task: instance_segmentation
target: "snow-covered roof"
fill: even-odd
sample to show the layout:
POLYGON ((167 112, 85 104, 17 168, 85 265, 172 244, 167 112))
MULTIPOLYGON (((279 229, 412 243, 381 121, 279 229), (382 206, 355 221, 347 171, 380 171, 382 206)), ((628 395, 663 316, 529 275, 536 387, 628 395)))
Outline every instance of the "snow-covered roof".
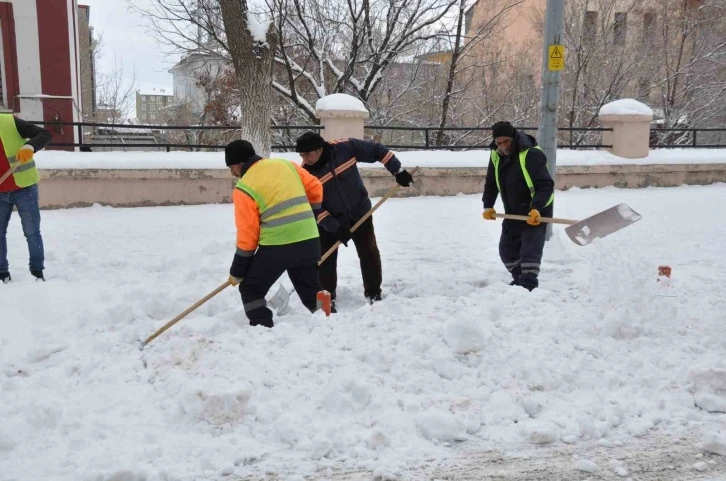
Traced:
POLYGON ((141 95, 152 96, 173 96, 173 87, 143 87, 138 89, 137 88, 137 93, 141 95))

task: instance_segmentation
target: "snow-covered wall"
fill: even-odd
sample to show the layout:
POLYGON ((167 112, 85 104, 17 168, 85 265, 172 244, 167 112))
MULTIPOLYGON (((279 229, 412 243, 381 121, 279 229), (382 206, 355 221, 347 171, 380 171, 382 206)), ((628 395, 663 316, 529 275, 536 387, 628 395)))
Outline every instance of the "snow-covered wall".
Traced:
MULTIPOLYGON (((214 169, 226 170, 223 151, 213 152, 97 152, 83 153, 52 151, 42 151, 36 155, 36 161, 41 169, 112 169, 116 170, 131 169, 214 169)), ((665 149, 651 150, 647 157, 638 159, 624 159, 603 150, 558 150, 556 162, 558 166, 635 165, 658 165, 726 163, 726 148, 724 149, 665 149)), ((433 150, 397 152, 393 151, 405 166, 456 168, 463 167, 486 168, 489 157, 489 150, 455 151, 439 151, 433 150)), ((301 160, 298 154, 293 152, 274 152, 273 157, 291 160, 299 164, 301 160)), ((359 163, 358 168, 383 168, 380 163, 371 164, 359 163)))
MULTIPOLYGON (((89 206, 95 203, 120 207, 228 203, 235 180, 224 165, 222 153, 132 153, 89 153, 67 154, 56 152, 43 152, 36 157, 42 174, 40 202, 43 208, 55 208, 89 206)), ((689 154, 679 159, 675 152, 659 152, 661 163, 627 162, 603 152, 597 153, 605 157, 589 157, 584 153, 574 156, 562 155, 558 164, 556 181, 558 190, 573 188, 596 188, 610 186, 637 188, 648 186, 704 185, 726 181, 726 151, 708 151, 698 163, 689 154)), ((406 168, 421 167, 413 187, 400 189, 396 196, 445 196, 480 193, 483 187, 487 161, 486 152, 463 152, 453 156, 451 152, 403 152, 398 155, 406 168)), ((368 190, 373 197, 381 197, 396 184, 392 176, 379 164, 358 164, 368 190)), ((282 154, 279 156, 299 161, 297 154, 282 154)))

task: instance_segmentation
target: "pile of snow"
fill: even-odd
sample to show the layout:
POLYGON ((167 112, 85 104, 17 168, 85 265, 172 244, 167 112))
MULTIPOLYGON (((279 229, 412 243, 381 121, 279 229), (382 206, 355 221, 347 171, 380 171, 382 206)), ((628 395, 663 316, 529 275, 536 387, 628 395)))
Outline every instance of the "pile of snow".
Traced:
POLYGON ((606 104, 601 107, 599 111, 599 115, 631 115, 635 114, 653 116, 653 110, 645 104, 633 99, 620 99, 606 104))
MULTIPOLYGON (((41 151, 34 156, 40 169, 196 169, 227 170, 223 152, 87 152, 41 151)), ((664 149, 651 151, 647 157, 639 159, 625 159, 604 151, 591 150, 587 151, 558 150, 556 162, 558 166, 633 165, 672 164, 703 164, 726 163, 726 149, 664 149)), ((417 166, 424 168, 459 168, 464 167, 486 169, 489 161, 489 150, 461 151, 406 151, 398 152, 394 151, 404 167, 410 168, 417 166)), ((285 159, 301 164, 301 157, 295 152, 275 152, 270 156, 285 159)), ((381 163, 366 163, 358 162, 358 169, 384 169, 381 163)))
MULTIPOLYGON (((0 468, 3 479, 130 480, 258 479, 273 472, 278 480, 329 479, 343 471, 372 473, 382 479, 435 479, 420 472, 460 461, 479 451, 493 450, 504 455, 533 456, 545 449, 592 449, 590 445, 623 446, 648 438, 660 447, 684 443, 711 456, 726 455, 725 415, 696 405, 699 394, 723 398, 724 344, 723 295, 726 273, 721 239, 726 238, 726 224, 703 220, 717 217, 723 208, 723 185, 701 187, 571 190, 557 194, 558 217, 582 218, 624 201, 643 216, 643 220, 586 247, 574 245, 557 225, 544 253, 540 289, 531 292, 512 286, 497 254, 501 223, 481 220, 481 202, 478 195, 388 200, 373 216, 382 257, 385 300, 370 307, 363 298, 358 259, 353 246, 339 249, 339 314, 329 318, 307 314, 293 293, 290 313, 277 317, 274 330, 247 326, 238 290, 226 289, 139 352, 136 340, 143 339, 226 280, 234 247, 235 229, 230 205, 120 209, 100 207, 43 212, 48 283, 34 283, 27 271, 26 245, 17 215, 11 218, 8 236, 13 283, 0 286, 0 468), (672 283, 668 288, 655 281, 659 264, 672 265, 672 283)), ((622 476, 630 469, 580 452, 565 461, 565 469, 622 476)))
POLYGON ((341 93, 336 93, 328 95, 317 100, 315 107, 317 111, 342 110, 363 112, 368 113, 368 111, 362 101, 350 95, 341 93))

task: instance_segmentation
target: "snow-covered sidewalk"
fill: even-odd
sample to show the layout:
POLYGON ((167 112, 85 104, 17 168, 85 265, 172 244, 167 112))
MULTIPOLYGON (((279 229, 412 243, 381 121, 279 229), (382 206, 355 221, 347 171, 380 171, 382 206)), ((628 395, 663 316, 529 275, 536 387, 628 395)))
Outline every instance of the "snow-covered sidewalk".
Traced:
MULTIPOLYGON (((271 472, 282 480, 328 479, 349 471, 368 472, 386 479, 431 479, 420 474, 458 465, 471 453, 497 451, 503 471, 512 458, 595 443, 600 450, 621 450, 634 443, 657 439, 659 447, 688 440, 692 452, 706 455, 691 471, 705 480, 726 472, 726 258, 723 254, 726 224, 722 222, 726 186, 557 191, 556 216, 582 218, 624 201, 644 217, 640 222, 584 248, 570 242, 559 225, 545 252, 540 289, 532 292, 510 287, 496 250, 501 224, 482 220, 479 196, 391 199, 373 215, 383 260, 385 300, 371 307, 364 303, 355 249, 342 247, 339 262, 339 314, 330 318, 307 315, 293 296, 293 312, 279 318, 274 330, 248 327, 237 290, 227 289, 139 352, 137 342, 225 281, 235 247, 232 205, 119 209, 97 207, 43 212, 42 229, 47 252, 47 283, 33 283, 27 270, 27 251, 17 215, 12 218, 8 240, 14 284, 0 285, 0 478, 4 480, 114 481, 258 479, 271 472), (660 263, 674 268, 670 289, 655 281, 660 263)), ((584 479, 592 466, 585 460, 566 458, 566 469, 584 479)), ((618 464, 598 466, 615 478, 618 464)))

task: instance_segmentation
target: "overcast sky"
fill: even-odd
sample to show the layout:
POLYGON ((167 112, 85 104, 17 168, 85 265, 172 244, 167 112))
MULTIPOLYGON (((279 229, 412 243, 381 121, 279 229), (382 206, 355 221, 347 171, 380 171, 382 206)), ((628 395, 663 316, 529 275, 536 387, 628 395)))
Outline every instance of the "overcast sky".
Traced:
MULTIPOLYGON (((102 55, 96 68, 100 72, 109 73, 113 67, 114 56, 119 66, 123 60, 124 76, 129 82, 135 69, 137 87, 161 86, 172 87, 172 76, 168 71, 178 59, 164 55, 160 46, 152 35, 146 32, 146 22, 136 13, 130 10, 128 0, 78 0, 79 5, 88 5, 90 9, 90 22, 96 36, 103 35, 102 55)), ((139 5, 150 0, 133 0, 139 5)))

